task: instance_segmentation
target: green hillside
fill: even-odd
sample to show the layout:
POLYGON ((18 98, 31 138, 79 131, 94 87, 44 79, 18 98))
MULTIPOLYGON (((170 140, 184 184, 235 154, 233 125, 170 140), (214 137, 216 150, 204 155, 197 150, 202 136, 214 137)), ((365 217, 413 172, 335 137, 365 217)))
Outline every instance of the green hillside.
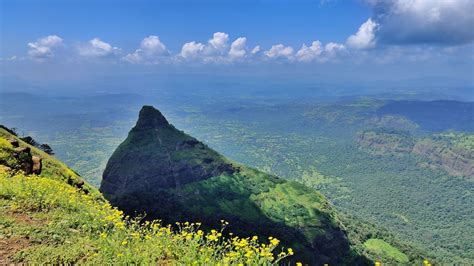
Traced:
POLYGON ((276 238, 260 241, 256 238, 222 237, 227 231, 228 222, 222 221, 217 230, 202 230, 199 223, 178 223, 172 227, 157 220, 144 222, 126 217, 122 212, 112 207, 97 190, 86 183, 73 171, 53 157, 25 143, 4 128, 0 128, 0 264, 20 263, 33 264, 59 264, 82 263, 96 265, 116 263, 181 265, 254 264, 268 265, 277 263, 282 259, 293 254, 293 250, 282 248, 276 238), (31 173, 31 157, 41 158, 42 162, 41 170, 36 169, 36 174, 31 173))
MULTIPOLYGON (((367 256, 402 263, 390 253, 372 256, 373 252, 363 246, 364 241, 377 234, 377 229, 369 230, 363 229, 348 236, 343 223, 334 209, 322 195, 314 190, 295 182, 291 182, 230 161, 197 140, 176 129, 154 107, 146 106, 141 110, 137 124, 130 132, 126 140, 119 146, 110 159, 104 172, 101 190, 111 203, 131 215, 146 215, 147 219, 161 218, 166 222, 187 220, 200 221, 207 227, 216 227, 221 219, 232 221, 230 230, 244 236, 256 234, 261 238, 275 236, 282 240, 283 246, 292 246, 297 254, 292 258, 315 264, 328 262, 334 264, 371 264, 367 256)), ((415 261, 421 257, 411 254, 410 260, 415 261)))

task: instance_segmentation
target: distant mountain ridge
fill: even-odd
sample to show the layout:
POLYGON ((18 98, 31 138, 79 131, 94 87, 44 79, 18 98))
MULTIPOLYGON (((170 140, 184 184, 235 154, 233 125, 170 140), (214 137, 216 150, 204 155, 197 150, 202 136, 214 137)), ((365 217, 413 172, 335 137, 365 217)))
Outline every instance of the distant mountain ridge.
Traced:
POLYGON ((421 126, 424 130, 431 131, 443 131, 447 130, 466 131, 474 132, 474 102, 465 102, 446 100, 437 100, 435 101, 395 101, 389 102, 377 110, 378 115, 397 115, 404 116, 421 126))

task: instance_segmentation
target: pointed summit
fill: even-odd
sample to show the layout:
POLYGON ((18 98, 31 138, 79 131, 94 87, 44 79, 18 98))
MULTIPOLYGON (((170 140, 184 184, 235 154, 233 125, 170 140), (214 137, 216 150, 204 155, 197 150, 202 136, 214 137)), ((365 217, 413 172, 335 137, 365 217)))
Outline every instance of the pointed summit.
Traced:
POLYGON ((126 140, 118 147, 109 160, 103 175, 101 190, 112 202, 122 207, 128 204, 119 204, 121 200, 128 201, 127 195, 135 193, 156 192, 161 189, 176 188, 191 182, 201 181, 220 174, 233 172, 233 167, 216 152, 194 138, 177 129, 167 121, 160 111, 151 106, 143 106, 141 110, 135 127, 130 131, 126 140))
POLYGON ((139 118, 136 125, 134 129, 139 129, 141 130, 157 128, 170 126, 169 122, 166 119, 159 110, 156 109, 152 106, 144 105, 141 110, 140 109, 139 118))

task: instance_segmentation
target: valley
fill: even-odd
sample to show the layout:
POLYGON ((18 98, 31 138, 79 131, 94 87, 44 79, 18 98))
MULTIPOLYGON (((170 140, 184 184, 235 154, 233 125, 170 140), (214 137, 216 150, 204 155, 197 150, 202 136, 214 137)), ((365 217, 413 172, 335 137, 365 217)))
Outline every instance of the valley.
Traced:
MULTIPOLYGON (((187 98, 149 98, 114 95, 118 99, 129 98, 133 101, 125 102, 118 108, 110 108, 105 100, 95 99, 104 105, 94 110, 87 110, 87 104, 79 99, 71 99, 77 115, 71 116, 63 123, 56 123, 46 130, 41 125, 49 116, 11 108, 17 113, 15 117, 2 110, 2 122, 21 129, 52 146, 58 157, 63 159, 96 186, 100 184, 100 177, 108 158, 119 143, 125 139, 128 129, 132 126, 141 103, 150 103, 159 106, 176 127, 184 130, 231 159, 267 172, 312 186, 321 191, 338 210, 386 228, 399 239, 405 240, 446 262, 454 261, 465 262, 473 261, 471 234, 466 234, 473 226, 473 197, 470 192, 473 188, 472 179, 467 175, 451 172, 438 163, 436 159, 404 152, 406 145, 411 146, 415 139, 436 139, 439 133, 432 130, 442 128, 445 133, 452 127, 456 129, 457 125, 440 125, 428 120, 423 123, 436 124, 427 128, 398 113, 379 115, 380 108, 385 102, 376 98, 358 97, 336 101, 292 102, 277 102, 264 104, 259 100, 242 102, 237 100, 218 101, 211 99, 198 103, 187 98), (357 140, 361 132, 383 130, 403 132, 397 141, 396 149, 392 152, 393 144, 376 151, 361 147, 357 140), (72 152, 84 149, 84 153, 72 152), (68 123, 79 125, 72 128, 68 123)), ((460 141, 441 141, 448 145, 468 147, 472 141, 472 117, 462 121, 465 130, 460 141)), ((48 107, 51 113, 61 108, 52 102, 48 107)), ((34 110, 36 99, 30 104, 34 110)), ((470 117, 469 109, 463 113, 470 117)))

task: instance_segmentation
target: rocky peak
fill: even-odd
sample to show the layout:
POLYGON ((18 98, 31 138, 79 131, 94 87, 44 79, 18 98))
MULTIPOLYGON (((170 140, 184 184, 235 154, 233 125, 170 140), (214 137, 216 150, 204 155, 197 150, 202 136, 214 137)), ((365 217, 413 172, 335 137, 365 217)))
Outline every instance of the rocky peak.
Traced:
POLYGON ((156 109, 152 106, 143 106, 139 114, 139 118, 136 125, 134 129, 137 130, 155 129, 158 128, 166 127, 170 126, 169 122, 166 119, 161 113, 160 111, 156 109))
POLYGON ((145 106, 141 109, 136 126, 130 131, 126 140, 118 147, 109 160, 103 175, 101 190, 108 199, 113 203, 124 208, 128 205, 128 195, 135 193, 154 192, 159 193, 159 189, 177 188, 189 183, 201 181, 224 173, 229 174, 234 171, 233 166, 225 160, 216 152, 208 147, 203 143, 177 129, 167 121, 161 112, 151 106, 145 106))

